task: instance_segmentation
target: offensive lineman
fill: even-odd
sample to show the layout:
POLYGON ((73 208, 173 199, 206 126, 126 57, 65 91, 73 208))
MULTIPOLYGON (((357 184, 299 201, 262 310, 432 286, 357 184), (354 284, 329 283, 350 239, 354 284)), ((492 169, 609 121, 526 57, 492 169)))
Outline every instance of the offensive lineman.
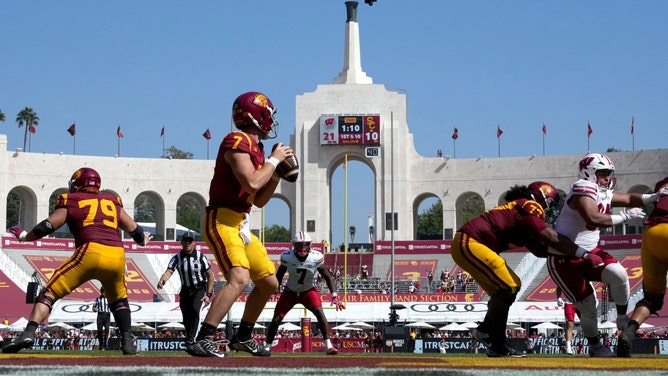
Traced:
POLYGON ((314 277, 316 272, 320 273, 326 282, 332 297, 331 303, 338 310, 345 309, 345 305, 337 296, 334 279, 324 265, 324 256, 321 252, 311 249, 311 238, 306 232, 300 231, 295 234, 293 241, 293 250, 287 250, 281 254, 280 263, 276 276, 280 286, 286 270, 289 273, 285 288, 276 305, 273 318, 269 327, 266 341, 265 350, 270 351, 279 326, 285 316, 297 303, 301 304, 316 316, 319 329, 323 336, 327 355, 335 355, 339 352, 332 344, 329 338, 328 322, 324 313, 319 295, 314 284, 314 277))
POLYGON ((643 275, 643 299, 637 302, 627 328, 623 330, 618 340, 617 357, 630 357, 632 346, 636 332, 651 314, 655 314, 662 309, 666 290, 666 275, 668 271, 668 224, 668 176, 655 184, 655 190, 660 197, 645 223, 646 226, 641 245, 641 256, 643 275))
POLYGON ((137 355, 137 349, 135 339, 131 332, 131 311, 128 300, 125 273, 126 263, 125 252, 118 228, 127 232, 138 245, 146 246, 151 238, 151 234, 143 230, 125 211, 120 197, 109 193, 100 192, 101 177, 93 168, 83 167, 74 172, 69 182, 69 193, 61 194, 56 201, 55 208, 48 218, 40 222, 29 231, 19 227, 13 227, 9 230, 22 242, 31 242, 49 235, 66 223, 74 236, 76 249, 72 255, 55 270, 44 288, 39 294, 30 314, 28 323, 20 337, 2 348, 2 353, 16 353, 25 348, 31 348, 34 342, 36 328, 50 315, 53 304, 87 281, 97 279, 101 282, 109 302, 109 306, 121 334, 121 347, 123 355, 137 355))

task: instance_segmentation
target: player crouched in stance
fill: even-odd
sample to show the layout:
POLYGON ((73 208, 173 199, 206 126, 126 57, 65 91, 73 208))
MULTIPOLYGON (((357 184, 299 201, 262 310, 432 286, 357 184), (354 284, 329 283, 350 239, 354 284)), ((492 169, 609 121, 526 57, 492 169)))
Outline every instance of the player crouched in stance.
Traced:
POLYGON ((94 169, 85 167, 74 172, 69 182, 69 192, 60 195, 50 216, 35 226, 29 233, 17 226, 9 229, 21 242, 31 242, 48 235, 65 224, 69 226, 69 231, 74 235, 76 248, 72 256, 63 262, 54 272, 44 288, 39 294, 30 314, 29 322, 19 338, 3 347, 2 353, 18 353, 21 349, 32 347, 38 325, 48 317, 55 302, 71 293, 75 289, 84 283, 94 278, 102 283, 111 310, 121 334, 121 347, 124 355, 137 355, 135 339, 131 332, 131 310, 128 302, 125 275, 126 259, 123 245, 118 228, 130 234, 137 244, 145 246, 151 238, 125 211, 120 197, 112 194, 100 192, 101 178, 94 169))
POLYGON ((509 249, 524 246, 538 257, 547 257, 548 245, 565 254, 572 255, 576 254, 579 248, 566 237, 557 233, 549 225, 558 215, 561 200, 557 189, 549 183, 538 181, 526 186, 515 186, 504 196, 507 203, 482 213, 465 224, 457 231, 452 244, 452 257, 457 264, 473 276, 478 283, 490 297, 488 304, 488 310, 483 322, 471 332, 474 338, 487 347, 486 354, 490 357, 525 357, 525 353, 507 346, 506 339, 506 327, 509 310, 521 287, 521 280, 499 254, 509 249))
POLYGON ((280 285, 286 270, 289 274, 286 286, 277 303, 274 311, 274 315, 268 330, 267 339, 265 347, 266 351, 270 351, 279 326, 285 316, 297 303, 301 304, 316 316, 319 328, 325 342, 326 355, 335 355, 339 352, 332 344, 329 338, 328 322, 324 313, 319 295, 314 284, 314 276, 318 271, 326 282, 332 297, 332 305, 336 306, 336 311, 345 309, 344 303, 338 299, 334 279, 324 265, 324 256, 321 252, 311 249, 311 237, 305 232, 301 231, 296 233, 293 242, 293 250, 288 250, 282 253, 278 270, 276 276, 280 285))

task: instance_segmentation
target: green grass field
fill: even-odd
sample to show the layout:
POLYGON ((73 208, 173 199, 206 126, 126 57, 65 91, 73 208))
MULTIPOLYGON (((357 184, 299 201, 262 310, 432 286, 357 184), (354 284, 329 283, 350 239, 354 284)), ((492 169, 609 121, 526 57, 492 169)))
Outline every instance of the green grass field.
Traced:
POLYGON ((255 358, 245 354, 234 354, 229 358, 193 358, 182 352, 142 352, 137 356, 124 356, 115 351, 100 352, 86 351, 23 351, 18 354, 0 354, 0 375, 140 375, 144 376, 167 375, 379 375, 387 376, 400 375, 470 375, 503 376, 556 375, 572 376, 583 375, 607 376, 626 375, 640 376, 645 375, 668 375, 668 357, 647 355, 628 358, 597 359, 586 356, 547 355, 530 355, 525 358, 489 358, 481 354, 422 354, 388 353, 382 354, 344 353, 334 356, 326 356, 320 353, 274 353, 270 358, 255 358))

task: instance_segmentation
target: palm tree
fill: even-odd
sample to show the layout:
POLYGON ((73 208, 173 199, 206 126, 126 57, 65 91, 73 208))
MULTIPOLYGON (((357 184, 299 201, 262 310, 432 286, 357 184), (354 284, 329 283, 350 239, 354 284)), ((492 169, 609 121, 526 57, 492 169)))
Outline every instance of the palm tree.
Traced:
POLYGON ((23 150, 26 151, 27 133, 30 125, 35 126, 39 124, 39 118, 32 108, 27 107, 20 111, 16 118, 16 122, 18 123, 18 127, 20 128, 25 125, 23 150))

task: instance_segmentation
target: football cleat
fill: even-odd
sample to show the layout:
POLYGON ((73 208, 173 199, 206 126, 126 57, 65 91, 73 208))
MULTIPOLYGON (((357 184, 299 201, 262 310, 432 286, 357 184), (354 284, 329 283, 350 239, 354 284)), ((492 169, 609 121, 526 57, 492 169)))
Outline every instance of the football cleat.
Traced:
POLYGON ((186 349, 186 352, 192 356, 197 357, 217 357, 221 358, 228 357, 230 356, 220 351, 214 343, 208 339, 203 339, 190 344, 186 349))
POLYGON ((591 357, 606 358, 615 357, 615 355, 610 349, 606 347, 601 343, 597 343, 597 344, 589 346, 589 354, 591 357))
POLYGON ((33 338, 26 336, 23 335, 12 342, 8 344, 2 348, 2 353, 18 353, 22 349, 26 348, 30 348, 33 346, 34 340, 33 338))
POLYGON ((526 357, 526 353, 524 351, 520 351, 507 346, 506 345, 505 349, 499 351, 495 350, 490 347, 487 348, 486 353, 487 357, 508 357, 519 358, 526 357))
POLYGON ((327 355, 336 355, 338 354, 338 350, 335 348, 331 347, 327 349, 326 352, 327 355))
POLYGON ((238 339, 236 335, 235 335, 230 342, 230 347, 235 350, 240 351, 248 352, 254 356, 259 356, 266 357, 271 355, 271 352, 266 350, 264 347, 260 347, 254 339, 252 338, 243 342, 238 339))
POLYGON ((122 351, 123 355, 137 355, 138 351, 137 350, 136 338, 129 332, 123 332, 121 340, 122 340, 122 351))
POLYGON ((631 329, 627 328, 622 331, 618 338, 617 351, 617 357, 624 357, 626 358, 631 357, 631 351, 634 339, 635 339, 635 334, 631 329))
POLYGON ((481 331, 477 328, 473 329, 472 330, 472 335, 475 340, 481 343, 487 347, 487 348, 491 348, 491 338, 489 334, 481 331))

